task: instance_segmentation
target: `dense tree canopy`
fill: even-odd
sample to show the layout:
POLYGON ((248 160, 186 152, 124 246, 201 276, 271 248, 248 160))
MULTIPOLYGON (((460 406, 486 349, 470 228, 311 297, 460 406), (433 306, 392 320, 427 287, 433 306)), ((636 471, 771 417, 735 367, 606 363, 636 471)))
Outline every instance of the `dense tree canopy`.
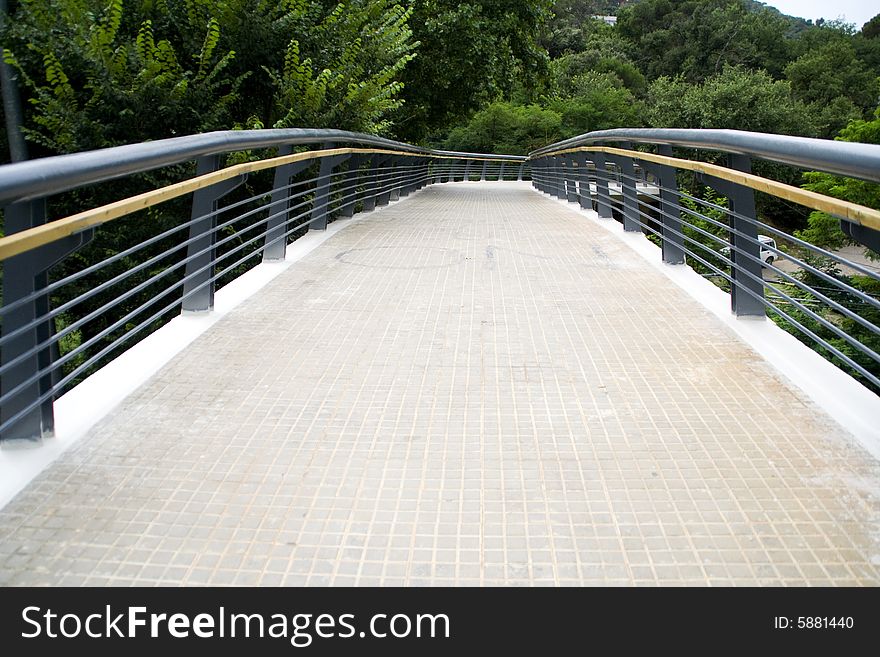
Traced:
POLYGON ((552 4, 552 0, 471 0, 464 2, 453 0, 413 0, 412 27, 420 44, 419 55, 403 74, 405 109, 399 115, 399 134, 410 139, 417 139, 444 129, 498 98, 510 94, 518 83, 530 88, 536 86, 545 74, 548 55, 537 43, 540 30, 552 4))

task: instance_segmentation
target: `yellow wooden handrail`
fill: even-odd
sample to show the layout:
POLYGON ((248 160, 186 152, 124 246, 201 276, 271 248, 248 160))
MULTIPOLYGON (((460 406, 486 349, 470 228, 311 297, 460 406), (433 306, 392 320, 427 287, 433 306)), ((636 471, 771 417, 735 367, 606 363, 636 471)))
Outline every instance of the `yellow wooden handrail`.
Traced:
POLYGON ((241 175, 273 168, 291 163, 349 154, 384 154, 408 157, 438 159, 464 159, 472 161, 521 162, 513 159, 468 157, 449 155, 431 155, 379 149, 340 148, 305 152, 236 165, 124 199, 0 238, 0 261, 7 259, 87 229, 102 225, 131 214, 241 175))
POLYGON ((560 155, 578 152, 597 152, 628 157, 709 175, 725 180, 799 204, 809 208, 837 216, 859 225, 876 230, 880 230, 880 211, 843 200, 837 199, 751 174, 708 163, 610 147, 580 147, 551 153, 541 157, 560 155))

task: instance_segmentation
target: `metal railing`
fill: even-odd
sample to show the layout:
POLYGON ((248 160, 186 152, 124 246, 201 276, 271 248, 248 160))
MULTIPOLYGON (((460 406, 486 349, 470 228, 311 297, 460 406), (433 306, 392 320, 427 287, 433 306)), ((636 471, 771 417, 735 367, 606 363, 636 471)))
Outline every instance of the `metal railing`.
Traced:
POLYGON ((53 401, 73 385, 181 312, 207 312, 213 309, 215 288, 260 262, 284 260, 288 243, 309 230, 324 230, 330 221, 389 204, 431 184, 458 180, 521 180, 529 174, 526 158, 429 150, 368 135, 330 130, 265 130, 210 133, 0 166, 0 195, 6 236, 0 239, 0 259, 3 265, 0 349, 0 440, 38 440, 54 431, 53 401), (90 201, 112 198, 118 180, 147 186, 161 172, 185 167, 185 174, 167 174, 168 185, 97 205, 90 201), (78 212, 50 221, 55 206, 78 212), (245 161, 224 167, 224 155, 245 161), (258 151, 271 151, 266 158, 255 157, 258 151))
POLYGON ((880 330, 879 270, 812 244, 760 219, 756 210, 756 191, 808 209, 825 212, 839 219, 842 230, 849 237, 876 252, 880 252, 880 212, 752 174, 752 158, 872 182, 880 182, 880 146, 724 130, 621 129, 595 132, 554 144, 530 154, 533 185, 543 192, 596 211, 600 219, 618 218, 626 231, 641 231, 660 246, 663 261, 673 265, 687 263, 730 290, 731 310, 739 317, 771 318, 876 392, 880 392, 880 355, 877 347, 880 330), (726 166, 680 156, 697 149, 723 154, 726 166), (651 148, 649 152, 634 150, 633 144, 651 148), (852 276, 859 277, 867 285, 856 285, 852 276))

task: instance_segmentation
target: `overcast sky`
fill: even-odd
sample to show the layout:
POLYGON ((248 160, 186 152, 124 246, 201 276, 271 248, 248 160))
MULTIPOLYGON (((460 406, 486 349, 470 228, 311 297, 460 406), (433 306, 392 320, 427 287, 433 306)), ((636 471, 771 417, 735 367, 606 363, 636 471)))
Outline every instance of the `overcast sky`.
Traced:
POLYGON ((814 20, 821 17, 827 20, 833 20, 843 16, 847 22, 856 24, 858 30, 863 24, 880 12, 880 2, 876 0, 761 0, 766 4, 779 9, 782 13, 814 20))

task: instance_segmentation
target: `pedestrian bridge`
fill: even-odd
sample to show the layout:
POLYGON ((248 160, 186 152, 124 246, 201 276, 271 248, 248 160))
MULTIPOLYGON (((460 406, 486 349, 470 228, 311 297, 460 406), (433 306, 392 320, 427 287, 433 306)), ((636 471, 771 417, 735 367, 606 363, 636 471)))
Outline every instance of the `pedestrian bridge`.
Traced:
MULTIPOLYGON (((15 325, 8 318, 63 278, 40 280, 16 299, 6 294, 4 344, 5 437, 0 466, 13 479, 16 471, 42 469, 0 510, 0 585, 880 585, 880 463, 875 442, 877 426, 862 420, 880 408, 874 393, 766 319, 749 312, 755 299, 730 296, 685 265, 679 255, 724 258, 689 238, 681 199, 660 196, 673 187, 663 170, 652 176, 648 165, 619 176, 617 198, 603 176, 617 175, 601 158, 576 151, 526 163, 422 152, 418 162, 388 167, 398 177, 385 199, 374 167, 313 171, 305 221, 315 229, 266 259, 270 234, 294 234, 296 199, 285 199, 282 225, 265 213, 262 248, 254 252, 266 261, 216 293, 225 210, 196 189, 191 229, 210 214, 205 308, 188 308, 187 291, 174 298, 173 313, 184 313, 88 377, 72 378, 62 350, 47 350, 65 326, 40 333, 36 319, 69 302, 54 300, 15 325), (29 336, 35 375, 17 370, 31 351, 10 352, 14 340, 29 336), (105 415, 101 410, 128 383, 140 384, 105 415), (358 172, 348 197, 343 172, 358 172), (653 226, 660 249, 645 238, 653 226), (220 318, 204 312, 225 304, 220 318)), ((739 241, 725 269, 735 288, 775 298, 736 271, 739 253, 760 257, 757 240, 739 241)), ((202 228, 192 229, 182 264, 205 256, 202 228)), ((120 340, 120 332, 96 341, 79 363, 120 340)), ((38 223, 21 231, 29 240, 59 222, 38 223)), ((30 250, 7 259, 6 282, 30 250)), ((94 238, 76 224, 68 233, 81 242, 94 238)), ((154 301, 126 329, 158 312, 154 301)), ((740 270, 762 275, 747 258, 739 256, 740 270)), ((743 215, 748 198, 729 196, 743 215)))

